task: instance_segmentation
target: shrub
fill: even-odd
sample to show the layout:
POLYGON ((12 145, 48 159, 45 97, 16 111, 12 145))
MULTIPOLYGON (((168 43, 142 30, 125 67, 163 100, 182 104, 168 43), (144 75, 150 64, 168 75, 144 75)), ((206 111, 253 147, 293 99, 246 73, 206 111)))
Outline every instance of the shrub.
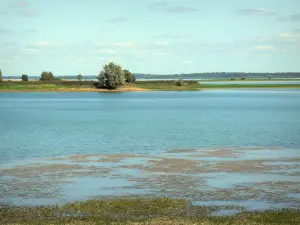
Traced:
POLYGON ((175 85, 180 86, 184 86, 185 84, 184 80, 182 79, 178 79, 175 83, 175 85))
POLYGON ((51 81, 56 79, 52 72, 50 71, 43 71, 41 75, 41 76, 40 80, 45 81, 51 81))
POLYGON ((24 74, 21 76, 22 81, 28 81, 29 79, 28 75, 24 74))
POLYGON ((129 71, 127 70, 122 71, 124 72, 125 80, 125 82, 130 83, 134 83, 136 80, 135 76, 129 71))
POLYGON ((78 75, 77 76, 77 80, 81 82, 83 80, 83 76, 84 75, 80 74, 78 75))

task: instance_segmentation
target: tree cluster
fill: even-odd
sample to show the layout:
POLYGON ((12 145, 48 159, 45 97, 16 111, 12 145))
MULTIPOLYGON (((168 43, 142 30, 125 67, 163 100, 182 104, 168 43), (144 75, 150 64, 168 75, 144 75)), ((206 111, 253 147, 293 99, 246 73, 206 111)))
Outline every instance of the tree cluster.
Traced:
POLYGON ((40 80, 43 81, 51 81, 56 79, 54 75, 51 71, 43 71, 41 74, 41 76, 40 80))
POLYGON ((121 66, 111 62, 105 65, 104 64, 103 70, 102 70, 97 78, 99 81, 99 86, 103 88, 112 89, 116 89, 120 87, 126 83, 124 82, 131 83, 135 82, 135 77, 132 73, 127 70, 123 70, 121 66))

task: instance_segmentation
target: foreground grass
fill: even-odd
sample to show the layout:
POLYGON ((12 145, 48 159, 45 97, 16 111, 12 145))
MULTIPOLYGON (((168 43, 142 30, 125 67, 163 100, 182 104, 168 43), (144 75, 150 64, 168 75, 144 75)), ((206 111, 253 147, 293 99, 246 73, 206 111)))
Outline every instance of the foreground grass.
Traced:
POLYGON ((0 224, 171 224, 205 224, 209 225, 216 224, 242 224, 246 225, 255 224, 300 224, 300 210, 293 209, 289 209, 277 211, 253 212, 245 212, 232 216, 211 216, 211 213, 219 209, 217 206, 212 207, 192 206, 188 201, 181 199, 160 198, 156 199, 148 199, 139 198, 135 199, 121 199, 99 200, 91 200, 66 204, 67 205, 28 207, 30 206, 18 207, 10 206, 0 207, 0 224))
MULTIPOLYGON (((185 81, 185 86, 177 86, 174 81, 138 81, 134 84, 126 84, 120 89, 115 91, 139 91, 143 90, 156 91, 196 91, 208 89, 222 89, 245 88, 300 88, 300 84, 280 84, 282 83, 274 84, 275 83, 269 84, 249 84, 246 82, 242 84, 208 84, 204 82, 199 83, 198 81, 185 81)), ((38 81, 20 82, 16 81, 12 82, 6 81, 8 82, 0 82, 0 91, 5 92, 23 91, 36 92, 67 92, 71 91, 76 92, 105 92, 110 91, 105 89, 96 89, 97 83, 93 81, 58 81, 48 82, 38 81)))

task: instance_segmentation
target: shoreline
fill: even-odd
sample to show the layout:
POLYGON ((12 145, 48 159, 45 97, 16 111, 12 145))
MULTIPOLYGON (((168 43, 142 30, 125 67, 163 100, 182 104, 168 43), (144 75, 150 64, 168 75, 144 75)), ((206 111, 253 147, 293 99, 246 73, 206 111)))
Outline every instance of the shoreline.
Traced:
POLYGON ((92 92, 105 93, 112 93, 133 92, 168 92, 172 91, 181 92, 185 91, 186 92, 210 91, 221 90, 259 90, 266 89, 270 90, 275 89, 273 90, 283 89, 281 90, 288 89, 300 89, 300 87, 283 87, 285 86, 277 87, 272 87, 274 86, 268 87, 269 86, 261 87, 244 87, 241 86, 237 87, 204 87, 196 89, 190 89, 186 88, 178 89, 180 88, 168 89, 169 88, 163 89, 157 89, 135 88, 124 88, 113 90, 104 89, 84 88, 72 88, 50 89, 38 89, 34 90, 30 89, 24 89, 20 90, 16 89, 0 89, 0 93, 4 93, 25 92, 56 92, 58 93, 71 92, 94 93, 92 92))
POLYGON ((90 88, 72 88, 46 89, 36 89, 38 90, 26 89, 21 90, 13 89, 0 89, 0 93, 17 92, 88 92, 93 93, 91 92, 108 93, 129 92, 138 92, 151 91, 151 90, 140 88, 132 88, 124 87, 126 88, 122 88, 115 90, 102 89, 90 88))

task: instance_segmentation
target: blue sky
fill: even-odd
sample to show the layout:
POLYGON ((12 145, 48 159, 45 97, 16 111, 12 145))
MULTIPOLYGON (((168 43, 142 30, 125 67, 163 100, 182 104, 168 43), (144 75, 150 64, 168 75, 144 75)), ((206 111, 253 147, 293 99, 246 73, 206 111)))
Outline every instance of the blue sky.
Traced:
POLYGON ((106 62, 113 61, 134 72, 162 74, 175 73, 244 71, 242 72, 269 72, 300 71, 300 0, 167 0, 46 0, 0 0, 0 67, 4 75, 20 75, 24 73, 31 75, 38 75, 44 70, 51 70, 55 75, 98 74, 106 62))

